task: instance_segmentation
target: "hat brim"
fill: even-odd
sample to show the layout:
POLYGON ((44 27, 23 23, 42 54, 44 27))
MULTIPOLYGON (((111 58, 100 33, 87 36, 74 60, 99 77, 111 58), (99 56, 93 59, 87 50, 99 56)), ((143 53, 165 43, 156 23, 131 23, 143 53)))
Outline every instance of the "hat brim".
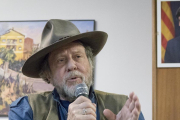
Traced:
POLYGON ((100 31, 95 31, 91 32, 88 32, 76 35, 65 39, 61 41, 59 41, 50 45, 50 46, 43 48, 34 54, 29 58, 27 60, 23 66, 22 71, 23 74, 29 77, 38 78, 40 78, 39 73, 41 68, 41 64, 43 61, 46 55, 51 52, 71 42, 78 40, 85 44, 89 45, 92 49, 93 55, 96 56, 101 50, 105 44, 107 40, 107 33, 100 31))

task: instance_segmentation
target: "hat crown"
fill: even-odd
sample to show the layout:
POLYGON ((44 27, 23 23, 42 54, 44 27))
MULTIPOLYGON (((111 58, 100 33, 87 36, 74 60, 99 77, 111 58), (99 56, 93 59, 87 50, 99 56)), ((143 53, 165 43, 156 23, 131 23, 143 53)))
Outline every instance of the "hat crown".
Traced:
POLYGON ((45 26, 43 31, 42 36, 40 48, 41 49, 50 45, 59 41, 62 41, 67 38, 72 36, 80 34, 79 30, 78 29, 74 24, 69 21, 62 20, 56 19, 52 19, 48 21, 45 26))

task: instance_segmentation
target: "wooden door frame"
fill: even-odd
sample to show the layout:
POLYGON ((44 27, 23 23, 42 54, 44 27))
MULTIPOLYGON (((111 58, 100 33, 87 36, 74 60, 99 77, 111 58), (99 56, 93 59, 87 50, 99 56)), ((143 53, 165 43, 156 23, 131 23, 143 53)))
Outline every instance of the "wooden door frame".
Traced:
POLYGON ((157 36, 156 38, 157 34, 157 28, 156 30, 157 26, 157 9, 156 4, 157 6, 157 0, 152 0, 152 91, 153 89, 152 94, 152 119, 155 120, 156 120, 157 116, 157 114, 156 109, 157 111, 156 103, 157 99, 156 94, 157 91, 156 90, 157 84, 156 86, 157 80, 157 36))

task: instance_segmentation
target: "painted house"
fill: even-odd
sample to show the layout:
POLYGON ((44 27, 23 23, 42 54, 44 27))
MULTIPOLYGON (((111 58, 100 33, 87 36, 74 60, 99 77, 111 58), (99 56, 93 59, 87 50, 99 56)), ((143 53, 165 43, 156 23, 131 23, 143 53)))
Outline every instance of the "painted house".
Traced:
POLYGON ((12 28, 13 29, 8 29, 10 30, 6 31, 6 33, 0 36, 0 48, 4 47, 5 48, 13 49, 15 54, 16 54, 16 56, 15 60, 20 60, 24 59, 24 53, 23 55, 24 51, 24 47, 25 35, 21 34, 20 32, 16 31, 12 28))

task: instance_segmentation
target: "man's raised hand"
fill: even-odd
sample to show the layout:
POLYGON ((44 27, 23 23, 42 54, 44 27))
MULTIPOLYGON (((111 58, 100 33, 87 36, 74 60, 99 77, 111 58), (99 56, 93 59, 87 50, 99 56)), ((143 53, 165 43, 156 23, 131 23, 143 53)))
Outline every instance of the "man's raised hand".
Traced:
POLYGON ((132 92, 131 94, 130 92, 129 98, 126 102, 125 104, 119 113, 116 115, 111 111, 109 109, 105 109, 103 112, 105 116, 108 120, 138 120, 141 109, 140 103, 138 97, 132 92))

